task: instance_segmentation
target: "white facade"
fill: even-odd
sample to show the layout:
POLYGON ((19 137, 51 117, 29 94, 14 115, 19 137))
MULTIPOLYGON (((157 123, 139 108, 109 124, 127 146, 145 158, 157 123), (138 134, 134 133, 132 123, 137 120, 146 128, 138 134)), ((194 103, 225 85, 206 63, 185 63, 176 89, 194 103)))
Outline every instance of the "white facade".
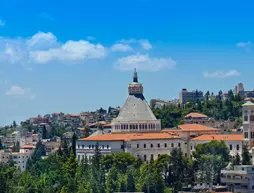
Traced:
POLYGON ((253 193, 254 191, 254 170, 253 166, 239 165, 241 166, 236 166, 235 165, 234 170, 222 170, 221 173, 221 181, 222 183, 227 185, 233 192, 248 193, 253 193))
POLYGON ((183 145, 181 139, 152 139, 147 140, 137 140, 129 141, 121 140, 103 141, 94 141, 78 140, 76 144, 77 159, 81 162, 81 159, 86 157, 91 160, 94 155, 95 150, 97 143, 98 142, 98 144, 101 154, 104 155, 115 153, 124 152, 128 152, 144 161, 149 161, 152 159, 157 159, 159 155, 167 154, 171 154, 170 153, 172 149, 177 147, 181 148, 183 145))
POLYGON ((7 152, 1 151, 0 154, 0 163, 3 163, 8 164, 9 159, 12 158, 15 163, 15 166, 20 168, 22 172, 23 171, 24 171, 26 167, 26 163, 27 161, 31 156, 33 151, 30 149, 20 149, 20 152, 7 152))
POLYGON ((17 143, 18 142, 20 142, 21 135, 19 131, 13 131, 15 132, 6 135, 6 137, 5 137, 3 142, 4 146, 9 147, 17 143))
POLYGON ((245 142, 249 144, 250 147, 253 147, 254 145, 254 104, 251 102, 249 101, 243 105, 243 130, 244 138, 245 142))
MULTIPOLYGON (((230 151, 230 155, 232 156, 236 156, 238 152, 239 156, 243 155, 242 154, 243 141, 235 141, 237 140, 230 141, 224 140, 225 143, 228 147, 230 151)), ((190 141, 189 150, 191 156, 194 150, 195 152, 195 146, 199 145, 197 144, 202 144, 211 142, 211 140, 206 140, 202 141, 196 140, 192 140, 190 141)))

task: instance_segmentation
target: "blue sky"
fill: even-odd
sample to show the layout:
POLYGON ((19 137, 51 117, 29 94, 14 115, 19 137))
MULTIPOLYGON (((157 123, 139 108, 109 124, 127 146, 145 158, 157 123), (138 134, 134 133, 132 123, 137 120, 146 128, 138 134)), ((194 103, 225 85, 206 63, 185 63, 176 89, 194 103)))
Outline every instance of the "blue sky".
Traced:
POLYGON ((1 102, 0 115, 0 125, 9 124, 14 120, 20 121, 31 116, 54 112, 77 113, 102 107, 122 105, 127 95, 127 84, 131 81, 133 68, 137 67, 140 82, 144 84, 145 95, 148 101, 152 98, 171 99, 178 97, 180 88, 208 90, 216 92, 220 89, 224 91, 230 89, 239 82, 243 82, 246 89, 252 90, 254 86, 252 82, 253 75, 254 49, 253 45, 254 39, 254 22, 253 1, 222 1, 180 0, 176 1, 134 0, 109 1, 97 0, 90 1, 78 0, 28 0, 24 1, 12 0, 2 0, 0 8, 0 98, 1 102))

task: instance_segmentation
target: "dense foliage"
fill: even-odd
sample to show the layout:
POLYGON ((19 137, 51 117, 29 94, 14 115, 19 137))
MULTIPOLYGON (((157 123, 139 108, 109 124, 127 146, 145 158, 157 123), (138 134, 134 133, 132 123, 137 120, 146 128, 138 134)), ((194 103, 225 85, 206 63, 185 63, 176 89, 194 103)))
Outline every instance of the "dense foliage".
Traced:
POLYGON ((214 98, 210 98, 209 90, 205 95, 204 100, 193 102, 188 102, 184 105, 173 106, 166 106, 161 109, 153 109, 155 116, 162 121, 162 128, 174 127, 182 123, 184 116, 191 112, 199 112, 204 114, 216 120, 231 120, 236 122, 236 124, 242 123, 241 122, 242 110, 243 98, 238 95, 235 96, 231 89, 228 93, 228 97, 225 101, 219 96, 223 93, 219 92, 218 96, 214 98))

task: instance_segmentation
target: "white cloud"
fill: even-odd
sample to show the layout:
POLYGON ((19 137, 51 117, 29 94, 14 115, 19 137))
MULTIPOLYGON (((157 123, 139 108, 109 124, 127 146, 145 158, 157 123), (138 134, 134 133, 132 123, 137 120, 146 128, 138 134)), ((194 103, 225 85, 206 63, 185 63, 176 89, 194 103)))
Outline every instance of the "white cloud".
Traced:
POLYGON ((27 98, 31 100, 34 100, 36 97, 36 95, 32 93, 32 92, 30 88, 25 88, 15 85, 14 85, 5 93, 7 96, 11 96, 21 98, 27 98))
POLYGON ((106 52, 104 46, 100 44, 93 44, 85 40, 75 41, 70 40, 64 44, 57 48, 54 48, 43 51, 34 51, 30 52, 30 57, 34 62, 42 64, 47 63, 53 61, 60 61, 65 63, 74 62, 84 62, 85 60, 92 59, 96 59, 103 58, 106 54, 106 52))
POLYGON ((0 19, 0 27, 3 26, 5 26, 5 21, 4 21, 0 19))
POLYGON ((147 53, 146 55, 138 54, 137 55, 133 55, 121 58, 118 59, 115 64, 117 68, 123 71, 129 70, 133 70, 135 68, 142 71, 157 71, 165 69, 171 69, 175 67, 176 63, 173 59, 169 58, 162 58, 150 57, 147 53))
POLYGON ((39 32, 29 38, 8 38, 0 37, 0 61, 6 63, 17 63, 22 65, 26 68, 32 64, 36 63, 43 64, 53 62, 60 62, 66 64, 79 63, 83 63, 87 60, 103 58, 106 54, 106 49, 103 45, 99 44, 93 44, 86 40, 79 40, 77 41, 69 40, 65 43, 59 42, 54 34, 50 32, 46 33, 42 32, 39 32))
POLYGON ((152 49, 152 46, 149 41, 144 39, 145 40, 139 40, 139 42, 144 49, 147 50, 152 49))
POLYGON ((231 70, 227 71, 222 71, 208 72, 204 72, 204 77, 207 78, 226 78, 235 76, 239 76, 240 74, 240 72, 236 70, 231 70))
POLYGON ((130 44, 137 44, 141 45, 143 49, 147 50, 152 49, 152 46, 150 42, 146 39, 141 39, 137 40, 137 39, 132 38, 127 40, 125 39, 118 41, 123 44, 129 45, 130 44))
POLYGON ((132 51, 133 50, 129 45, 120 43, 118 43, 113 45, 112 44, 111 50, 115 52, 120 51, 118 52, 123 52, 132 51))
POLYGON ((248 42, 240 42, 236 44, 238 47, 244 47, 248 46, 252 44, 249 40, 248 42))

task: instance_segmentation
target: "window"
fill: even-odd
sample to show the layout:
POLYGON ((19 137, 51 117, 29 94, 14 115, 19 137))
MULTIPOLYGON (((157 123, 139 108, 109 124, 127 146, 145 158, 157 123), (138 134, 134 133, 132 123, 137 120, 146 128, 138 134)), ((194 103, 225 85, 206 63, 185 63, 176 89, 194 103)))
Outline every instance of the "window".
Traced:
POLYGON ((91 149, 91 145, 89 145, 89 149, 91 149))
POLYGON ((239 145, 238 143, 236 149, 239 150, 239 145))
POLYGON ((104 149, 104 145, 102 145, 102 149, 104 149))
POLYGON ((153 144, 151 144, 150 147, 153 148, 153 144))
POLYGON ((146 148, 146 144, 144 144, 144 148, 146 148))
POLYGON ((181 145, 182 144, 178 143, 178 147, 181 147, 181 145))
POLYGON ((174 147, 174 143, 171 143, 171 147, 174 147))
POLYGON ((107 149, 109 149, 109 145, 107 145, 107 149))
POLYGON ((164 147, 167 148, 167 143, 164 143, 164 147))
POLYGON ((232 146, 231 143, 229 147, 230 149, 231 150, 232 150, 232 146))
POLYGON ((254 115, 251 115, 250 117, 250 121, 253 122, 254 120, 254 115))
POLYGON ((154 158, 153 154, 151 154, 151 160, 155 159, 154 158))
POLYGON ((137 148, 139 148, 139 144, 137 144, 137 148))
POLYGON ((78 150, 80 147, 80 145, 78 145, 78 150))
POLYGON ((248 120, 248 116, 246 114, 244 117, 244 121, 247 122, 248 120))
POLYGON ((82 145, 83 150, 84 149, 84 145, 82 145))
POLYGON ((191 145, 190 149, 192 150, 193 149, 191 145))
POLYGON ((158 145, 158 148, 160 148, 160 144, 158 143, 157 147, 158 145))
POLYGON ((78 155, 78 161, 80 161, 80 155, 78 155))
POLYGON ((244 132, 244 135, 245 139, 248 139, 248 132, 244 132))
POLYGON ((144 161, 147 161, 147 157, 148 156, 144 155, 144 161))
POLYGON ((187 157, 187 153, 185 153, 185 157, 187 157))
POLYGON ((160 157, 160 154, 158 154, 158 157, 160 157))
POLYGON ((121 149, 124 149, 124 145, 121 145, 121 149))
POLYGON ((92 145, 92 149, 94 149, 94 145, 92 145))

